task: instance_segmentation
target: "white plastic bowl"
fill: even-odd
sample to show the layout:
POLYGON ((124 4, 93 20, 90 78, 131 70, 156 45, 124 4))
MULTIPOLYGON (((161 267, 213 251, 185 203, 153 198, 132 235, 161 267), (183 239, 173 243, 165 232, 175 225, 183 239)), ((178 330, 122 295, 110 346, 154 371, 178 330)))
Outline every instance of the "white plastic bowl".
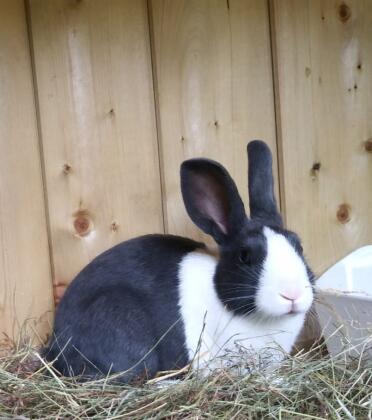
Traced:
POLYGON ((316 308, 329 353, 334 356, 351 347, 353 349, 345 353, 350 357, 358 357, 362 355, 372 359, 372 244, 358 249, 347 256, 333 266, 320 277, 316 283, 317 294, 319 302, 316 303, 316 308))

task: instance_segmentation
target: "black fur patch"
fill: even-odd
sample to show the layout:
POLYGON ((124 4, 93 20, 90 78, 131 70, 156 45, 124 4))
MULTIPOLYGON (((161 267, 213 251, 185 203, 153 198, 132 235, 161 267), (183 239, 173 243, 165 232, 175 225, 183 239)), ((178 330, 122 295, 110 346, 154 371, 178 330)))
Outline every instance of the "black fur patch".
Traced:
POLYGON ((81 271, 68 288, 57 309, 54 328, 54 335, 43 353, 47 360, 51 361, 55 360, 54 367, 64 375, 82 375, 87 378, 130 370, 122 379, 125 382, 139 376, 152 376, 159 371, 179 368, 188 363, 188 355, 185 346, 184 326, 178 308, 178 264, 184 255, 198 248, 204 248, 203 244, 188 239, 167 235, 149 235, 130 240, 120 244, 100 255, 81 271))

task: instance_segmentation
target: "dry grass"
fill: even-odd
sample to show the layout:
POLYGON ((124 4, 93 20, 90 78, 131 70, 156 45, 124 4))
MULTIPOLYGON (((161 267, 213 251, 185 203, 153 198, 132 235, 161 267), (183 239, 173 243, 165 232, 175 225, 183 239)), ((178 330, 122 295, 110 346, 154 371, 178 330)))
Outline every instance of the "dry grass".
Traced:
POLYGON ((238 419, 263 418, 286 419, 316 418, 345 419, 372 419, 372 364, 364 364, 359 360, 346 364, 342 355, 335 359, 322 355, 320 346, 305 354, 301 353, 287 359, 280 369, 270 374, 256 372, 239 377, 230 369, 221 370, 206 379, 187 373, 182 380, 173 383, 166 379, 139 385, 118 386, 107 380, 84 383, 80 383, 73 379, 61 378, 53 374, 49 366, 42 364, 35 354, 35 350, 25 345, 18 348, 10 346, 8 342, 7 354, 0 354, 0 417, 37 418, 85 418, 110 419, 123 418, 138 419, 147 418, 238 419))

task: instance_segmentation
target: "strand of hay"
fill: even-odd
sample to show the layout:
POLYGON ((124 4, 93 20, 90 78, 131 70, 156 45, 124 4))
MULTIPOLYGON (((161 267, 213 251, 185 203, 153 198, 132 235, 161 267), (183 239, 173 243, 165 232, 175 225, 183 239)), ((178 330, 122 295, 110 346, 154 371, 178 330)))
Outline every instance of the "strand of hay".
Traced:
POLYGON ((343 354, 335 358, 324 356, 321 345, 306 353, 301 352, 288 358, 279 369, 271 373, 253 372, 239 377, 234 369, 222 369, 207 377, 199 377, 194 374, 181 372, 184 376, 182 380, 174 381, 170 380, 176 373, 167 372, 163 376, 140 385, 115 385, 108 380, 80 383, 73 378, 62 378, 54 374, 52 368, 39 359, 31 347, 24 345, 19 348, 7 349, 7 354, 0 352, 0 417, 37 418, 72 418, 123 419, 165 418, 214 419, 218 418, 241 419, 269 418, 276 419, 372 419, 372 363, 362 363, 360 359, 347 363, 343 354))

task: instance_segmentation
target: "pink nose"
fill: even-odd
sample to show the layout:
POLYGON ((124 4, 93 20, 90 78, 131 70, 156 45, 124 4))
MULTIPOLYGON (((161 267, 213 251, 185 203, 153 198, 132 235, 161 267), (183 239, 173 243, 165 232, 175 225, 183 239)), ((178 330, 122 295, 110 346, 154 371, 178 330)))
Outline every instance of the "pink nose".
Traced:
POLYGON ((301 296, 302 292, 298 289, 293 289, 295 290, 287 290, 280 294, 280 296, 287 300, 291 301, 295 301, 301 296))

